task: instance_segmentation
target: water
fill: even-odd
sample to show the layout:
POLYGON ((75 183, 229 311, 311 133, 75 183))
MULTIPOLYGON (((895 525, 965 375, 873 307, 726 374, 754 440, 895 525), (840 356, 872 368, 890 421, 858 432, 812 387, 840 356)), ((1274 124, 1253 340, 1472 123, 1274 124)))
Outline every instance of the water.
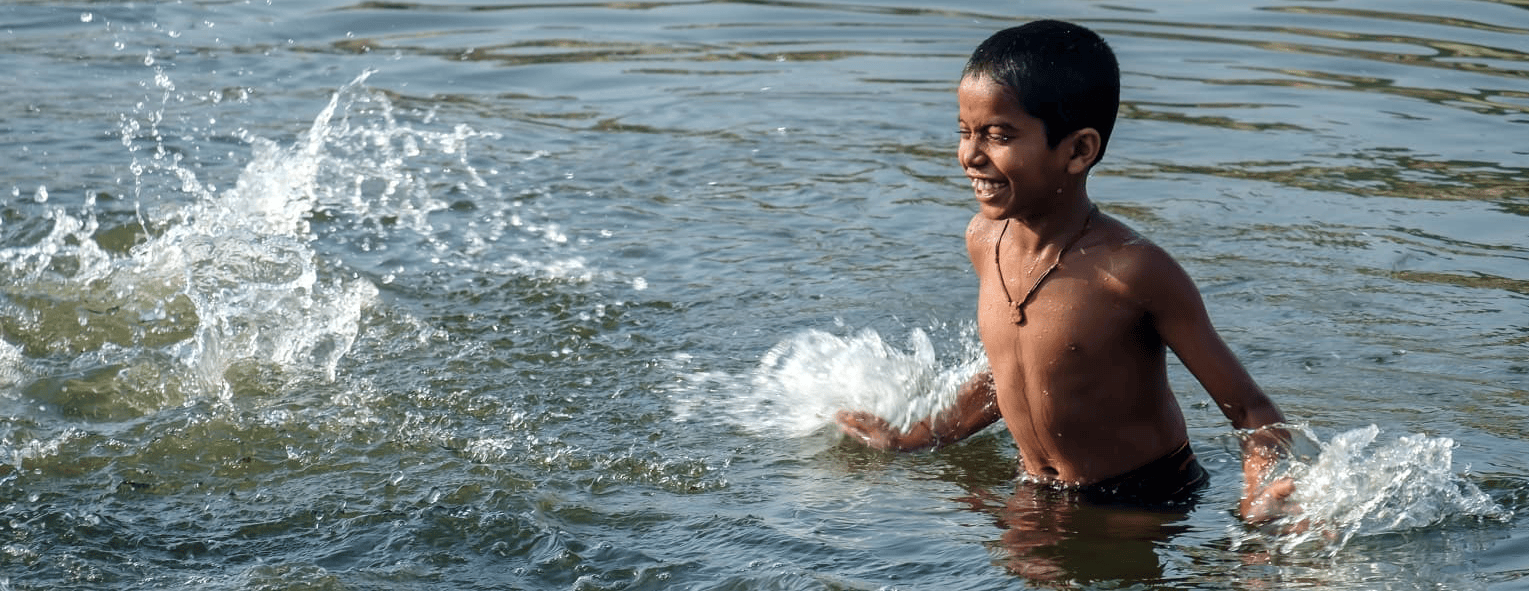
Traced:
POLYGON ((1529 575, 1529 363, 1529 151, 1519 139, 1529 122, 1529 12, 1510 1, 943 4, 940 8, 885 0, 873 3, 25 3, 0 6, 0 70, 7 73, 0 139, 0 575, 0 589, 896 589, 1129 588, 1518 589, 1529 575), (1089 508, 1015 489, 1013 447, 1000 428, 932 454, 886 455, 841 442, 827 420, 838 407, 870 408, 902 423, 937 405, 981 360, 971 321, 974 290, 960 236, 973 207, 954 163, 954 77, 970 48, 996 29, 1037 16, 1085 21, 1112 41, 1124 64, 1124 115, 1090 189, 1101 205, 1173 252, 1199 282, 1222 333, 1308 439, 1287 469, 1298 478, 1312 531, 1283 535, 1238 524, 1236 435, 1181 367, 1172 375, 1213 487, 1187 516, 1089 508))

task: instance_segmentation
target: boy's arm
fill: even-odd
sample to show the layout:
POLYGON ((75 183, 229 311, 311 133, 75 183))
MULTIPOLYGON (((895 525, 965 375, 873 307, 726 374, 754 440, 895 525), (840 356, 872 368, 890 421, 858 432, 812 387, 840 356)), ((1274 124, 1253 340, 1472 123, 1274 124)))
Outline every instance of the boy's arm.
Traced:
POLYGON ((1288 432, 1273 426, 1286 420, 1277 406, 1260 388, 1214 329, 1197 288, 1187 274, 1164 252, 1157 250, 1145 295, 1145 303, 1159 334, 1215 401, 1235 428, 1252 432, 1243 441, 1244 491, 1239 511, 1245 521, 1257 523, 1300 512, 1298 508, 1287 500, 1295 488, 1287 477, 1270 483, 1269 474, 1289 440, 1288 432))
POLYGON ((913 425, 905 432, 899 431, 881 418, 862 411, 840 411, 835 417, 842 431, 865 442, 870 447, 886 450, 907 451, 935 448, 957 442, 978 432, 997 421, 1001 416, 996 399, 991 373, 984 371, 972 377, 959 389, 954 405, 913 425))
MULTIPOLYGON (((905 432, 899 431, 883 419, 863 411, 839 411, 835 418, 843 432, 863 441, 870 447, 886 450, 909 451, 938 447, 959 441, 980 431, 1001 418, 991 372, 983 371, 969 379, 958 391, 954 405, 913 425, 905 432)), ((975 272, 981 277, 984 267, 977 262, 978 253, 985 250, 983 226, 992 225, 979 214, 973 214, 966 231, 966 242, 975 272)))

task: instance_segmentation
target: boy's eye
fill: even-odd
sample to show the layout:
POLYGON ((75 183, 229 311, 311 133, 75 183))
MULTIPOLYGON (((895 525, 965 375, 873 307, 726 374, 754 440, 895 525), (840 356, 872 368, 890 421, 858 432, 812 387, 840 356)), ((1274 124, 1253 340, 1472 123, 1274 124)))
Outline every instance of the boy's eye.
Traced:
MULTIPOLYGON (((997 132, 985 132, 980 134, 983 140, 995 143, 1006 143, 1012 140, 1013 136, 997 132)), ((975 131, 968 129, 959 129, 958 132, 959 137, 964 140, 969 140, 978 135, 975 131)))

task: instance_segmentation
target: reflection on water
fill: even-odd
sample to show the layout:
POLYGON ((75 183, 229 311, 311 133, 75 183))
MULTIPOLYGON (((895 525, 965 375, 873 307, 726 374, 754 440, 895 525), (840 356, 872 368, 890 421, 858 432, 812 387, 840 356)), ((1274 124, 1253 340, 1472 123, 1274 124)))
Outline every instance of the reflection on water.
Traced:
POLYGON ((1021 5, 815 2, 423 3, 298 2, 0 5, 0 70, 12 73, 0 127, 0 445, 0 588, 892 588, 1137 587, 1506 588, 1524 580, 1529 489, 1521 421, 1526 394, 1529 151, 1512 141, 1529 121, 1525 10, 1515 2, 1032 2, 1021 5), (1122 58, 1126 99, 1109 156, 1089 184, 1100 203, 1176 254, 1201 284, 1219 327, 1288 414, 1343 450, 1308 468, 1340 502, 1312 505, 1344 532, 1337 543, 1260 536, 1232 520, 1240 476, 1225 420, 1183 372, 1174 375, 1192 435, 1215 482, 1195 509, 1177 515, 1088 506, 1014 484, 1012 446, 1000 428, 937 454, 886 455, 839 445, 826 419, 839 405, 869 405, 910 421, 982 363, 970 325, 972 278, 958 235, 972 211, 954 161, 953 80, 970 48, 997 28, 1039 16, 1078 20, 1103 32, 1122 58), (1465 502, 1420 508, 1406 495, 1452 492, 1465 502), (1397 501, 1360 507, 1367 494, 1397 501))
POLYGON ((1021 482, 1007 498, 979 490, 955 501, 969 504, 971 509, 992 515, 1003 532, 993 547, 999 564, 1008 571, 1044 587, 1065 587, 1072 584, 1123 581, 1160 582, 1166 577, 1156 549, 1187 529, 1190 509, 1154 510, 1127 506, 1090 504, 1065 491, 1021 482))

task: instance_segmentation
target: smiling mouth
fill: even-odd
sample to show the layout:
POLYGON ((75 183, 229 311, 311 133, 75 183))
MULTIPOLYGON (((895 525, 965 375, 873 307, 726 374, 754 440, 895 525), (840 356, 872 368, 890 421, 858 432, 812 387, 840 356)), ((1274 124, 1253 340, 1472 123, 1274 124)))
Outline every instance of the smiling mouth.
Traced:
POLYGON ((1008 183, 1001 181, 979 178, 971 178, 972 188, 979 198, 990 196, 994 193, 1006 187, 1008 183))

